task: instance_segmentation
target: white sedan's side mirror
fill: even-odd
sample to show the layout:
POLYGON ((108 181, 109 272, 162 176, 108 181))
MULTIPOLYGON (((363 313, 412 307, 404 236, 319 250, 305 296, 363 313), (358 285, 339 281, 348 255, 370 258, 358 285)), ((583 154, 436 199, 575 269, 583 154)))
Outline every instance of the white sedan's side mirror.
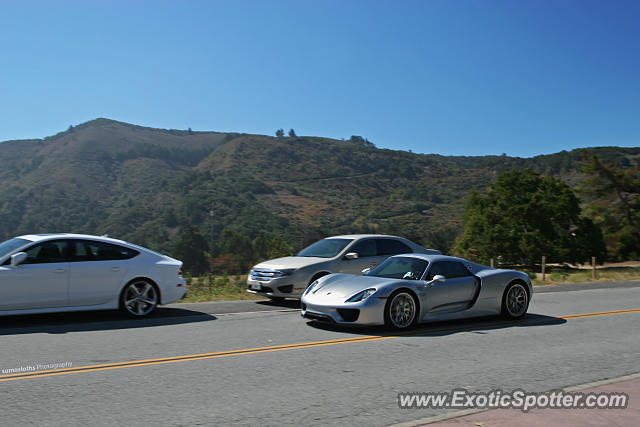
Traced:
POLYGON ((357 253, 353 252, 348 252, 350 253, 345 254, 344 258, 347 260, 353 260, 358 258, 359 257, 357 253))
POLYGON ((371 271, 371 268, 366 268, 362 270, 362 274, 365 275, 371 271))
POLYGON ((12 267, 16 267, 25 261, 26 261, 27 257, 28 257, 27 253, 23 252, 19 252, 14 254, 11 256, 11 265, 12 267))

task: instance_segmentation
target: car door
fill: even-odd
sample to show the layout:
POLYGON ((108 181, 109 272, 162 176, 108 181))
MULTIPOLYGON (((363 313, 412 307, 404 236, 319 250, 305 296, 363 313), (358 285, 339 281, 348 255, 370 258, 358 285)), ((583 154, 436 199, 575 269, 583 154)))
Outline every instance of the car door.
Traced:
POLYGON ((372 268, 380 262, 381 258, 378 254, 378 250, 377 239, 369 238, 365 238, 354 243, 351 247, 346 250, 346 253, 357 253, 359 258, 353 259, 347 259, 343 258, 340 262, 339 270, 335 271, 336 272, 346 273, 360 275, 365 268, 372 268))
POLYGON ((89 240, 73 240, 72 245, 72 254, 70 260, 69 301, 70 306, 87 306, 105 304, 118 296, 124 284, 123 280, 128 268, 128 264, 126 260, 138 254, 138 252, 128 248, 104 242, 89 240))
POLYGON ((454 311, 468 308, 474 298, 479 286, 479 279, 472 275, 469 271, 462 263, 455 261, 434 261, 427 271, 426 280, 430 281, 437 275, 441 275, 445 277, 445 282, 434 282, 426 288, 423 300, 423 305, 426 313, 430 313, 442 311, 454 311))
POLYGON ((25 250, 27 258, 23 263, 15 267, 11 266, 9 261, 0 267, 0 310, 42 309, 47 308, 57 308, 66 306, 68 302, 69 268, 68 255, 69 245, 67 240, 53 240, 35 244, 25 250))

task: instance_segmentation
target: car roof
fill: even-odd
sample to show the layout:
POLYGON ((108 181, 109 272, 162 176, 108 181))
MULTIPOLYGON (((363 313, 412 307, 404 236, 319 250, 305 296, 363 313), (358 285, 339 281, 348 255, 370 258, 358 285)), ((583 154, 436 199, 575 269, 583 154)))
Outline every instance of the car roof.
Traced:
POLYGON ((350 239, 369 238, 378 237, 393 238, 405 240, 404 238, 396 236, 380 234, 352 234, 348 235, 342 235, 327 237, 327 239, 335 239, 339 238, 350 239))
POLYGON ((49 240, 64 238, 81 239, 86 239, 95 240, 114 243, 121 244, 131 244, 119 239, 110 238, 107 236, 99 236, 83 234, 67 233, 45 233, 43 234, 33 234, 18 236, 17 237, 35 242, 49 240))
POLYGON ((469 263, 469 261, 461 258, 445 255, 430 254, 414 253, 409 253, 405 254, 400 254, 392 256, 393 258, 398 257, 411 257, 418 258, 426 260, 430 262, 441 261, 447 260, 448 261, 456 261, 465 263, 469 263))

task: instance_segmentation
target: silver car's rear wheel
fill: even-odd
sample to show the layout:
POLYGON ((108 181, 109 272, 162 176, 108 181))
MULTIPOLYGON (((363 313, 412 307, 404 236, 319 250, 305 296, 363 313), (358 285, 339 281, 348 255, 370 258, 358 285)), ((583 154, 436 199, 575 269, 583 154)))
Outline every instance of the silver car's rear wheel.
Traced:
POLYGON ((404 329, 413 325, 417 317, 417 304, 414 296, 407 292, 401 292, 394 294, 390 297, 385 310, 385 321, 387 325, 396 329, 404 329))
POLYGON ((527 291, 522 283, 513 283, 507 288, 503 297, 502 312, 507 318, 516 319, 522 317, 527 311, 529 300, 527 291))
POLYGON ((154 285, 144 280, 137 280, 128 284, 123 291, 121 299, 121 307, 130 315, 137 317, 142 317, 151 313, 156 307, 158 303, 158 293, 154 285))

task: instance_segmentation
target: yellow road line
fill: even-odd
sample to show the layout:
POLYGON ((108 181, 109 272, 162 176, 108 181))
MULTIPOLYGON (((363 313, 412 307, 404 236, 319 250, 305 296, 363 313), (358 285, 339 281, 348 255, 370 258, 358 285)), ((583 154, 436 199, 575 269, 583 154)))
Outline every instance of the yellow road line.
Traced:
MULTIPOLYGON (((391 335, 375 335, 329 340, 263 347, 252 348, 218 352, 187 355, 171 357, 148 359, 114 363, 109 364, 89 365, 71 368, 12 374, 0 376, 0 382, 28 379, 71 374, 101 371, 134 367, 156 365, 235 356, 299 349, 327 346, 358 342, 377 341, 413 335, 428 334, 466 330, 471 330, 494 326, 507 326, 511 324, 522 324, 523 322, 514 321, 514 322, 497 322, 474 325, 467 325, 456 327, 413 331, 391 335)), ((561 316, 555 318, 562 319, 569 319, 602 316, 640 312, 640 309, 610 311, 561 316)))
POLYGON ((640 309, 630 309, 626 310, 622 310, 602 312, 582 314, 570 315, 559 317, 560 318, 565 319, 569 319, 587 317, 605 316, 609 315, 622 314, 636 312, 640 312, 640 309))

